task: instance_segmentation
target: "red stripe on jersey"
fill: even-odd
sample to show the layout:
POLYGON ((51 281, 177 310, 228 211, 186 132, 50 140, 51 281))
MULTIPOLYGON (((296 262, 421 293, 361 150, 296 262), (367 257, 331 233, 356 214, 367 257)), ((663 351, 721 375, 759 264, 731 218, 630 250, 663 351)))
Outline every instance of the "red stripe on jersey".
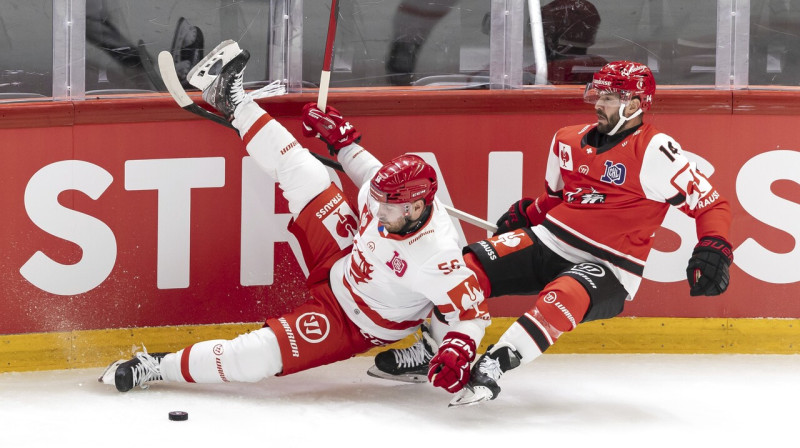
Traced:
POLYGON ((418 326, 423 323, 423 319, 412 321, 395 322, 385 319, 367 305, 361 297, 355 293, 345 277, 343 277, 342 282, 354 300, 360 311, 370 319, 374 323, 384 328, 394 330, 403 330, 418 326))
POLYGON ((181 373, 185 381, 191 383, 195 383, 195 381, 191 375, 189 369, 189 358, 191 349, 194 345, 187 347, 182 352, 180 363, 180 367, 181 373))
POLYGON ((249 144, 254 137, 267 123, 273 119, 269 114, 264 114, 256 120, 256 122, 249 128, 247 132, 242 138, 245 145, 249 144))

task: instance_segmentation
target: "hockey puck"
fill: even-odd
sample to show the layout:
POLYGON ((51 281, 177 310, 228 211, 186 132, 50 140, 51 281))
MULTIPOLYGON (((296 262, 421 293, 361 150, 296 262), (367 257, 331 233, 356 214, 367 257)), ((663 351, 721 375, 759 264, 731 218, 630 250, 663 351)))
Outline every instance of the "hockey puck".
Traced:
POLYGON ((168 414, 169 420, 174 421, 184 421, 188 420, 188 413, 183 411, 173 411, 168 414))

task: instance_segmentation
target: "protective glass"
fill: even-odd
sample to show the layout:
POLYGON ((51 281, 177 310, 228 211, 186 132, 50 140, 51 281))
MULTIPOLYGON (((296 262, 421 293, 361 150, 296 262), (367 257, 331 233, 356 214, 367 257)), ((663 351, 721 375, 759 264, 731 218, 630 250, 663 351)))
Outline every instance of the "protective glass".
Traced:
POLYGON ((584 102, 601 107, 618 107, 629 102, 631 98, 630 92, 623 91, 619 92, 615 92, 607 90, 601 90, 594 87, 592 83, 587 83, 584 94, 584 102))

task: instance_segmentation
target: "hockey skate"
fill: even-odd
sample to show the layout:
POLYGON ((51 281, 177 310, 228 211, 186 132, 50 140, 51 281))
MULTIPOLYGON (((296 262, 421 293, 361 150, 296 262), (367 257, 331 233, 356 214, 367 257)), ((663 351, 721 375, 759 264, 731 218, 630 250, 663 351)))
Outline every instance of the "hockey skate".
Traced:
POLYGON ((483 354, 472 368, 469 382, 450 402, 449 407, 473 405, 478 403, 495 399, 499 394, 501 389, 497 382, 504 373, 520 365, 521 355, 509 345, 497 346, 492 346, 483 354))
POLYGON ((129 360, 121 360, 111 363, 100 377, 98 381, 104 384, 114 385, 119 392, 126 392, 138 386, 144 389, 149 387, 148 382, 163 380, 160 371, 160 362, 167 353, 147 353, 146 350, 142 353, 137 353, 133 359, 129 360))
POLYGON ((248 99, 252 100, 245 92, 243 84, 243 72, 250 57, 249 52, 240 48, 236 42, 231 40, 226 40, 219 45, 188 72, 187 79, 190 84, 201 90, 203 99, 209 104, 224 115, 230 121, 237 106, 248 99))
POLYGON ((375 377, 410 383, 427 383, 427 375, 430 361, 437 350, 437 345, 429 333, 429 327, 424 323, 421 327, 422 335, 412 346, 401 349, 390 349, 375 355, 375 365, 368 369, 368 375, 375 377))

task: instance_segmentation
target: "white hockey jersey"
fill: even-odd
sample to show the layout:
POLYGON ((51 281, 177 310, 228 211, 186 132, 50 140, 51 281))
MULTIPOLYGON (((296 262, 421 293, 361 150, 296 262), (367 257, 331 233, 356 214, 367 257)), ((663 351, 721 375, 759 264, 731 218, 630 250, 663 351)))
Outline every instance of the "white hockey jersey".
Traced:
POLYGON ((331 288, 348 317, 367 333, 385 340, 398 340, 416 331, 416 327, 429 315, 435 305, 454 330, 468 335, 478 344, 491 320, 476 276, 464 263, 457 233, 451 219, 439 201, 435 200, 430 218, 422 227, 410 234, 402 236, 386 232, 377 219, 370 213, 368 205, 369 181, 382 164, 367 151, 355 143, 340 150, 339 159, 348 175, 356 185, 361 185, 358 197, 358 207, 360 214, 360 228, 354 239, 351 253, 334 264, 330 276, 331 288))

